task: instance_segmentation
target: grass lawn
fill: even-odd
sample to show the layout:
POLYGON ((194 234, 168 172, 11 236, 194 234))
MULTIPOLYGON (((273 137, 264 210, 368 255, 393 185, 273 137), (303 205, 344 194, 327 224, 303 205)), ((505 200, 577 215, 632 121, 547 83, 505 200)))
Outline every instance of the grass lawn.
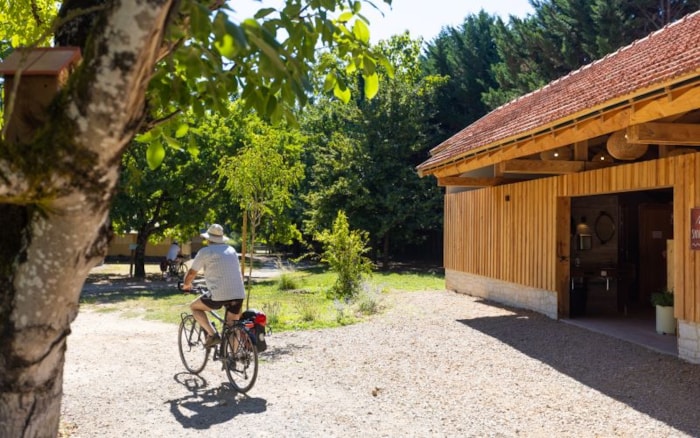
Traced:
MULTIPOLYGON (((264 311, 268 317, 268 324, 276 331, 280 331, 329 327, 352 324, 382 310, 384 295, 389 292, 411 292, 444 289, 444 277, 441 272, 412 270, 389 272, 376 272, 368 278, 361 294, 353 302, 348 303, 328 298, 328 292, 335 281, 335 274, 319 268, 284 271, 279 275, 254 282, 249 295, 249 307, 264 311), (284 283, 284 290, 279 286, 284 283)), ((175 283, 166 283, 157 280, 160 273, 157 266, 147 265, 146 273, 153 281, 144 283, 144 288, 127 288, 120 285, 129 274, 128 267, 104 265, 90 277, 114 286, 105 288, 108 292, 84 293, 80 300, 81 308, 101 312, 119 312, 128 317, 141 317, 175 324, 179 322, 181 313, 190 311, 187 304, 196 297, 184 294, 177 289, 175 283)))

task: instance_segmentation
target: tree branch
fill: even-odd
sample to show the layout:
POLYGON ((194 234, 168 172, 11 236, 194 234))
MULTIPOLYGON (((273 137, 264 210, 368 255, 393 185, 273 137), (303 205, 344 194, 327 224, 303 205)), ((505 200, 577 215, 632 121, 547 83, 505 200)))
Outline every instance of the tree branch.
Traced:
POLYGON ((32 0, 30 8, 31 8, 31 12, 35 22, 36 22, 37 28, 40 28, 44 24, 39 13, 39 8, 36 2, 36 0, 32 0))
POLYGON ((182 113, 182 109, 179 109, 163 117, 157 119, 151 120, 147 120, 144 124, 141 129, 142 132, 146 132, 151 130, 157 126, 161 124, 165 123, 182 113))

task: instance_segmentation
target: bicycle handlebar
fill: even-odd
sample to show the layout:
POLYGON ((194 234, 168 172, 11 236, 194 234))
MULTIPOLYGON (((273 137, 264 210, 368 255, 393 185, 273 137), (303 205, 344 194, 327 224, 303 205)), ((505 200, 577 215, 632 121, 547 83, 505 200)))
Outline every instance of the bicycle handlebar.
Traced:
POLYGON ((193 284, 190 290, 184 290, 183 287, 183 283, 182 281, 178 281, 177 286, 178 290, 179 290, 186 294, 191 293, 196 293, 201 294, 205 293, 209 291, 208 287, 198 284, 193 284))

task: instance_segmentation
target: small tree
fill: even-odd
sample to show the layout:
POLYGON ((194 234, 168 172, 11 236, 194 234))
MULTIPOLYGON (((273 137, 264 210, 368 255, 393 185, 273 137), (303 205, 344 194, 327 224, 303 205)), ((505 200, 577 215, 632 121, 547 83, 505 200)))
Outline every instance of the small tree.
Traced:
POLYGON ((334 221, 332 231, 324 230, 316 235, 316 240, 322 243, 324 249, 322 260, 330 265, 331 270, 339 274, 332 290, 333 294, 337 297, 345 299, 350 299, 356 296, 360 289, 362 278, 367 275, 372 273, 372 265, 371 260, 363 255, 369 251, 367 245, 368 233, 361 230, 350 230, 347 218, 343 211, 339 211, 334 221))
MULTIPOLYGON (((218 170, 228 192, 239 203, 244 215, 242 259, 245 264, 247 235, 247 224, 250 225, 250 263, 248 277, 248 286, 252 275, 252 271, 256 231, 264 216, 281 217, 291 203, 291 190, 298 186, 304 175, 303 166, 299 158, 304 138, 296 131, 282 125, 274 126, 268 124, 251 114, 240 121, 245 128, 244 145, 237 155, 223 159, 218 170)), ((247 296, 247 307, 250 299, 250 286, 247 296)))

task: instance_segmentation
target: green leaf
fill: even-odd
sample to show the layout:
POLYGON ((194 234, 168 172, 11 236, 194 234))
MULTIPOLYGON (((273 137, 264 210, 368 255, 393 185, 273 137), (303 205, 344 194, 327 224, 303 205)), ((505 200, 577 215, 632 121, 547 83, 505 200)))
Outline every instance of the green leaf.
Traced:
POLYGON ((178 141, 169 136, 164 134, 162 137, 166 142, 168 146, 174 149, 178 150, 182 150, 181 145, 178 141))
POLYGON ((362 64, 363 68, 363 73, 365 76, 375 74, 376 72, 376 65, 374 60, 368 56, 363 56, 363 60, 362 64))
POLYGON ((344 23, 349 21, 354 15, 355 14, 351 11, 345 11, 347 12, 343 12, 338 18, 338 21, 344 23))
POLYGON ((275 8, 264 8, 259 10, 255 13, 254 18, 259 19, 265 18, 267 16, 277 11, 276 10, 275 8))
POLYGON ((152 142, 148 147, 146 156, 149 168, 152 170, 154 170, 158 168, 162 162, 165 156, 165 149, 161 142, 152 142))
POLYGON ((274 47, 266 41, 251 33, 248 35, 250 40, 258 47, 267 58, 275 67, 278 71, 283 72, 285 71, 285 67, 284 63, 280 57, 280 51, 279 47, 274 47))
POLYGON ((353 26, 353 33, 357 39, 366 44, 369 44, 370 36, 370 31, 367 25, 361 20, 356 20, 353 26))
POLYGON ((324 82, 324 88, 323 86, 324 91, 329 92, 334 88, 337 82, 335 74, 331 72, 326 75, 324 82))
POLYGON ((393 65, 388 59, 384 57, 380 57, 379 62, 384 68, 389 78, 394 78, 394 74, 395 70, 393 65))
POLYGON ((209 19, 209 11, 206 6, 199 4, 195 4, 190 13, 190 24, 192 32, 197 38, 205 42, 211 31, 211 23, 209 19))
POLYGON ((365 81, 364 82, 364 88, 365 96, 369 99, 375 97, 379 89, 379 76, 375 73, 368 76, 364 76, 365 81))
POLYGON ((152 131, 148 131, 144 133, 137 135, 135 138, 136 141, 142 143, 149 143, 153 140, 153 136, 152 131))
POLYGON ((235 51, 234 38, 230 35, 227 34, 222 36, 222 41, 216 41, 215 46, 221 55, 229 59, 233 59, 235 57, 236 49, 235 51))
POLYGON ((175 134, 176 138, 181 138, 185 136, 189 131, 189 125, 185 124, 181 124, 177 129, 175 134))
POLYGON ((344 103, 346 103, 346 104, 350 101, 351 93, 350 89, 343 84, 338 83, 334 88, 334 95, 344 103))
POLYGON ((199 148, 195 138, 195 136, 190 136, 187 148, 188 153, 194 157, 196 157, 195 158, 199 156, 199 148))

